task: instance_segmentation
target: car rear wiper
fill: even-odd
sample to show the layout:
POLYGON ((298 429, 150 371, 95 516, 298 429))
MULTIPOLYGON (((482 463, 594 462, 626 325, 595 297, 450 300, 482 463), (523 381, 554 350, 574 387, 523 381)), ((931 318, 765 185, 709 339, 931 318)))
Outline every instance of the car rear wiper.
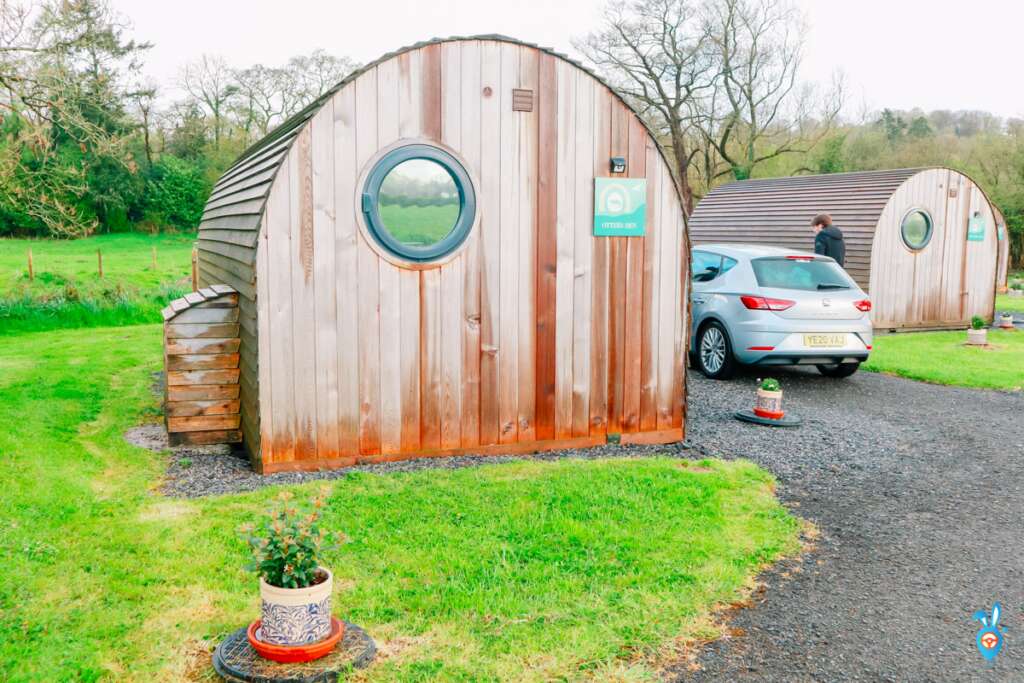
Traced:
POLYGON ((849 289, 849 286, 843 284, 835 283, 820 283, 816 286, 818 290, 844 289, 849 289))

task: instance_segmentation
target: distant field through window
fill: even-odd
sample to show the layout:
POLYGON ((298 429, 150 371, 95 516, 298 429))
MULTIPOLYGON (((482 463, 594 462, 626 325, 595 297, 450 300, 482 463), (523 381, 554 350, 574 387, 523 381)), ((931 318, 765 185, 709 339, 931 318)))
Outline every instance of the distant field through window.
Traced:
POLYGON ((396 255, 412 261, 430 261, 447 255, 462 243, 472 225, 475 211, 475 196, 467 173, 458 161, 444 150, 427 145, 415 144, 393 150, 379 161, 369 176, 364 194, 363 209, 370 231, 381 245, 396 255))

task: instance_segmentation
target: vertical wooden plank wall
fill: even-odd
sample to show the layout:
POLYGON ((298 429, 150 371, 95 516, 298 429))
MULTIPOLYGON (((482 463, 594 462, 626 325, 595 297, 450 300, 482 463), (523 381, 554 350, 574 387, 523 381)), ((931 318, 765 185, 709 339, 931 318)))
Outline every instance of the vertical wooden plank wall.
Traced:
POLYGON ((643 124, 605 86, 569 62, 527 46, 500 41, 468 40, 426 45, 371 67, 335 95, 298 135, 267 202, 257 270, 260 294, 261 414, 264 472, 387 460, 423 454, 530 450, 603 444, 610 432, 639 443, 682 438, 682 373, 687 255, 682 253, 682 217, 670 172, 643 124), (363 175, 384 150, 413 139, 442 145, 462 159, 474 180, 478 207, 476 222, 464 248, 441 265, 402 265, 380 253, 365 235, 358 199, 363 175), (609 175, 610 156, 626 156, 629 177, 648 178, 647 232, 643 238, 593 238, 593 178, 609 175), (512 89, 533 91, 532 111, 512 110, 512 89))

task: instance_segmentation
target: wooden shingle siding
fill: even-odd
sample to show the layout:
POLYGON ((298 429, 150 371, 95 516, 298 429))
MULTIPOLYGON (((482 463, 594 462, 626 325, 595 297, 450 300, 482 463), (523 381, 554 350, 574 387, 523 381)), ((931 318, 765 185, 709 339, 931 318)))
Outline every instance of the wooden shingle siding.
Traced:
POLYGON ((996 276, 996 253, 995 222, 991 207, 980 188, 966 176, 948 168, 864 172, 743 181, 716 187, 699 203, 690 221, 690 234, 695 246, 714 243, 763 244, 806 251, 813 251, 813 236, 809 223, 814 214, 829 213, 846 238, 846 270, 873 299, 872 321, 879 328, 963 326, 974 315, 991 318, 994 301, 991 284, 996 276), (928 246, 914 253, 903 244, 899 226, 908 209, 922 207, 932 216, 934 233, 928 246), (984 243, 966 241, 967 220, 974 211, 982 212, 991 227, 984 243))

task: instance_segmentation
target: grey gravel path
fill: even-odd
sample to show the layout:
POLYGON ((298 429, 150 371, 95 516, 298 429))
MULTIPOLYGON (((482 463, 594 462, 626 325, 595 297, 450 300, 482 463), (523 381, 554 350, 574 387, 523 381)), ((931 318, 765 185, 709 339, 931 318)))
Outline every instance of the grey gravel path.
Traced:
POLYGON ((749 457, 779 477, 779 496, 798 514, 814 522, 823 534, 817 549, 797 563, 769 573, 753 608, 736 612, 731 626, 740 635, 706 645, 697 661, 702 670, 677 675, 679 681, 1024 681, 1024 395, 934 386, 865 372, 846 380, 827 380, 812 370, 771 371, 784 384, 786 409, 803 417, 806 425, 794 431, 739 424, 730 414, 751 401, 755 378, 752 374, 727 382, 711 382, 693 373, 690 386, 690 438, 712 454, 749 457), (1002 601, 1007 645, 990 669, 973 646, 977 623, 969 618, 976 609, 990 608, 994 600, 1002 601))

